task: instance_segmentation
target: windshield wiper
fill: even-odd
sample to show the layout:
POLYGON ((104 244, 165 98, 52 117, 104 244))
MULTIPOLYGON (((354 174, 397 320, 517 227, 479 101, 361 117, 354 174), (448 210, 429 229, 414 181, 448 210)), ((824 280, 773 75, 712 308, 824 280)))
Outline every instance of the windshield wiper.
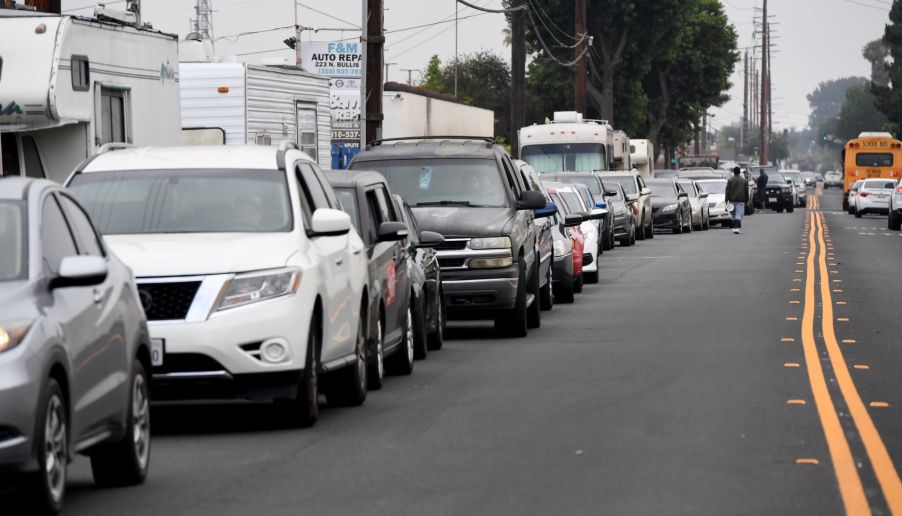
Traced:
POLYGON ((428 206, 455 206, 478 207, 468 201, 462 201, 442 200, 440 201, 420 202, 416 204, 417 207, 428 206))

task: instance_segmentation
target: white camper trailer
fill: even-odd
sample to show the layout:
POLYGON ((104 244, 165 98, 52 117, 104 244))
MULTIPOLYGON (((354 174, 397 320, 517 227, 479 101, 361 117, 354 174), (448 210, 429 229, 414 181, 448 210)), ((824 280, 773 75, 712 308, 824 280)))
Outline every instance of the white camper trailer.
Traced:
POLYGON ((237 62, 184 62, 180 64, 181 115, 184 143, 255 144, 278 145, 283 142, 293 142, 325 168, 331 168, 331 123, 329 78, 299 70, 292 66, 255 65, 237 62))
POLYGON ((456 102, 452 96, 398 83, 387 83, 384 90, 383 101, 384 119, 382 133, 382 138, 390 138, 443 135, 460 135, 494 137, 494 111, 467 105, 456 102))
POLYGON ((612 170, 623 170, 630 171, 633 167, 631 162, 630 147, 630 139, 624 131, 620 130, 613 130, 613 151, 612 170))
POLYGON ((644 139, 630 140, 630 156, 633 166, 645 180, 651 178, 654 168, 654 163, 655 157, 653 144, 650 140, 644 139))
POLYGON ((554 120, 545 124, 528 126, 519 130, 519 157, 534 167, 539 173, 546 172, 610 170, 612 162, 612 150, 613 144, 612 127, 604 120, 584 120, 581 113, 573 112, 554 112, 554 120))
POLYGON ((39 13, 32 11, 0 9, 0 149, 2 156, 0 175, 24 175, 64 182, 77 165, 105 144, 120 142, 138 145, 177 145, 180 140, 180 129, 177 76, 178 44, 176 36, 118 21, 39 13))

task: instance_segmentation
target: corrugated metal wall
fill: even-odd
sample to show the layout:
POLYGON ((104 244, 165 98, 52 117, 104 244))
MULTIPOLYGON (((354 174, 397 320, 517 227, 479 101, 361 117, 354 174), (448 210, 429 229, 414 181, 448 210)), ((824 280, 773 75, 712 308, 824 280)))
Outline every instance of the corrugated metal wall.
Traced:
POLYGON ((258 134, 265 132, 271 139, 273 145, 277 145, 283 141, 298 143, 297 126, 297 102, 317 104, 318 139, 317 144, 318 153, 317 160, 321 167, 328 169, 331 165, 331 134, 330 95, 328 78, 307 73, 268 66, 247 65, 247 139, 249 143, 254 142, 258 134))
POLYGON ((253 139, 246 143, 245 94, 244 65, 240 63, 180 63, 180 78, 181 116, 182 128, 222 128, 226 134, 226 144, 236 144, 253 143, 253 139), (218 87, 229 87, 228 93, 218 93, 218 87))

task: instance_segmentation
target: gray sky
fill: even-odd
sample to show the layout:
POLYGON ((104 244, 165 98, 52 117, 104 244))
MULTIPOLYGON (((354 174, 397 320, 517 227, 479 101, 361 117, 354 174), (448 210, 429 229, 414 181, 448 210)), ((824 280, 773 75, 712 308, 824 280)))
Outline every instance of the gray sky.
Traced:
MULTIPOLYGON (((852 75, 869 75, 869 65, 861 56, 862 45, 881 36, 888 17, 891 0, 770 0, 769 9, 775 23, 777 51, 773 58, 774 125, 780 127, 805 127, 809 110, 805 95, 814 89, 820 81, 852 75)), ((386 62, 398 63, 390 68, 390 80, 407 80, 407 73, 401 69, 424 69, 431 55, 437 54, 445 60, 454 56, 454 23, 441 23, 431 27, 387 33, 386 62)), ((215 11, 214 30, 217 37, 293 25, 292 0, 211 0, 215 11)), ((461 18, 477 15, 460 21, 459 49, 461 53, 484 49, 495 50, 509 57, 509 48, 503 45, 504 15, 482 14, 462 5, 458 13, 461 18)), ((385 0, 387 31, 454 19, 455 0, 385 0)), ((361 0, 298 0, 298 11, 301 25, 329 28, 360 24, 361 0), (313 9, 327 13, 335 18, 316 13, 313 9)), ((280 42, 293 33, 290 29, 218 40, 218 54, 239 54, 279 49, 275 51, 248 55, 241 58, 255 63, 266 57, 292 57, 292 52, 280 42)), ((159 29, 184 35, 189 31, 189 17, 193 16, 194 0, 143 0, 144 17, 159 29)), ((761 0, 725 0, 726 11, 739 34, 739 47, 746 47, 752 44, 754 6, 761 6, 761 0)), ((720 126, 739 120, 742 112, 741 63, 733 77, 732 101, 715 111, 714 126, 720 126)), ((353 32, 329 32, 305 33, 304 40, 325 40, 355 37, 353 32)), ((63 0, 64 11, 94 4, 89 0, 63 0)), ((502 0, 474 0, 478 5, 499 8, 502 0)), ((90 10, 77 11, 87 14, 90 10)))

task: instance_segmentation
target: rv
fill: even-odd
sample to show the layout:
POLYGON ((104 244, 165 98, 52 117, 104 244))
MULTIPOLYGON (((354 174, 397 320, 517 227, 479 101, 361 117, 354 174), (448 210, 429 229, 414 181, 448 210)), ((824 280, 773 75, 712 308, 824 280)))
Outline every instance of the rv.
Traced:
POLYGON ((458 102, 453 96, 399 83, 389 82, 384 87, 383 101, 384 119, 381 138, 404 138, 422 136, 449 135, 464 135, 478 137, 494 137, 494 111, 467 105, 458 102))
POLYGON ((642 139, 639 139, 630 141, 630 158, 633 166, 639 173, 643 179, 647 179, 651 178, 654 167, 655 157, 653 144, 650 140, 642 139))
POLYGON ((630 139, 624 131, 620 130, 613 130, 613 139, 612 170, 619 170, 630 171, 633 167, 631 162, 630 139))
POLYGON ((582 114, 575 112, 555 112, 553 120, 541 125, 536 124, 519 130, 519 156, 539 172, 555 172, 570 171, 589 172, 597 170, 610 170, 612 165, 613 141, 613 130, 606 120, 584 120, 582 114))
POLYGON ((228 57, 225 62, 183 62, 179 64, 182 131, 182 141, 186 144, 250 144, 279 145, 284 142, 294 143, 326 169, 331 167, 331 123, 329 78, 303 71, 294 66, 274 65, 255 65, 233 61, 228 63, 228 57))
POLYGON ((77 165, 107 144, 176 145, 180 140, 177 37, 133 24, 126 12, 118 19, 116 12, 100 8, 101 19, 42 13, 22 10, 0 9, 0 148, 0 176, 26 175, 64 182, 77 165))

